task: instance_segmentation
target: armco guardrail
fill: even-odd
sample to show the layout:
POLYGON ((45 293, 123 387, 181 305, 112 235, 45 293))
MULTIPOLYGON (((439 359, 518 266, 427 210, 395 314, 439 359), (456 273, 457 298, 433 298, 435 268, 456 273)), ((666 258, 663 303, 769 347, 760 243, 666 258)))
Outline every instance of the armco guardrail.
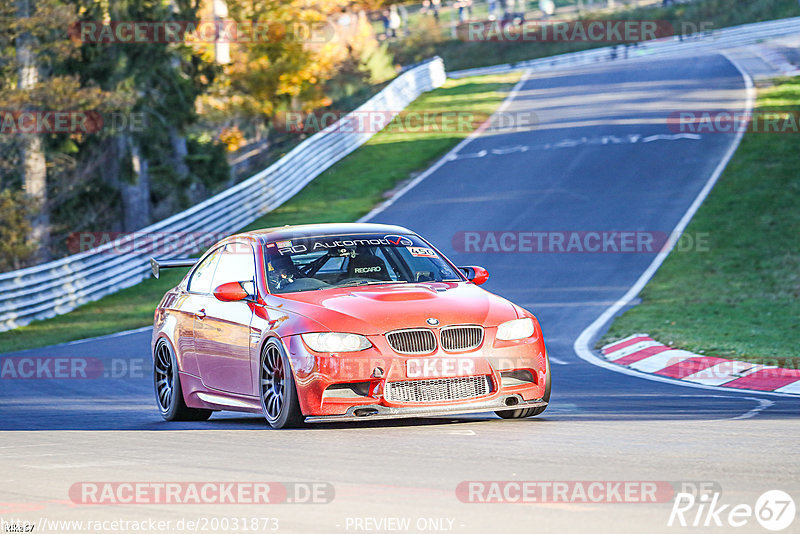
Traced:
POLYGON ((161 236, 149 244, 147 250, 138 252, 134 250, 135 238, 131 237, 55 261, 0 275, 0 332, 24 325, 35 319, 42 319, 65 313, 80 305, 133 285, 149 276, 151 248, 156 247, 163 258, 179 256, 191 247, 191 243, 181 242, 180 235, 190 232, 234 232, 284 203, 320 174, 367 141, 375 132, 347 132, 347 123, 357 121, 356 115, 371 112, 400 112, 422 93, 442 85, 446 79, 443 61, 438 57, 405 71, 367 102, 339 121, 340 130, 322 131, 305 140, 273 165, 235 186, 183 212, 140 230, 137 235, 161 236), (131 247, 132 253, 119 254, 126 247, 131 247), (160 252, 175 245, 168 255, 160 252))
MULTIPOLYGON (((800 17, 796 17, 714 30, 708 34, 699 34, 695 36, 688 36, 681 40, 676 37, 644 42, 638 47, 629 47, 628 56, 630 60, 700 52, 705 51, 712 52, 734 47, 750 45, 764 40, 800 34, 800 17)), ((621 61, 624 56, 623 47, 618 47, 616 57, 611 56, 615 47, 610 46, 507 64, 448 72, 448 77, 453 78, 501 73, 517 70, 529 70, 533 71, 587 65, 608 61, 621 61)))

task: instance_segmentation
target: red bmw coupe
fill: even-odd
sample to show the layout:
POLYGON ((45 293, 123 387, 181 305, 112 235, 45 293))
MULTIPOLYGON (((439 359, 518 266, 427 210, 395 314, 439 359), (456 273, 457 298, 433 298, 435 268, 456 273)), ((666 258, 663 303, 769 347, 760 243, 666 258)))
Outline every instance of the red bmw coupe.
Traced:
POLYGON ((316 422, 351 421, 495 411, 502 418, 519 418, 542 414, 549 401, 551 384, 548 357, 538 321, 530 312, 479 287, 489 277, 482 267, 457 267, 425 239, 403 227, 374 224, 322 224, 274 228, 233 235, 214 245, 199 259, 151 260, 154 276, 166 267, 192 267, 180 283, 165 294, 155 312, 152 345, 157 406, 165 420, 203 420, 220 410, 262 413, 272 427, 281 428, 316 422))

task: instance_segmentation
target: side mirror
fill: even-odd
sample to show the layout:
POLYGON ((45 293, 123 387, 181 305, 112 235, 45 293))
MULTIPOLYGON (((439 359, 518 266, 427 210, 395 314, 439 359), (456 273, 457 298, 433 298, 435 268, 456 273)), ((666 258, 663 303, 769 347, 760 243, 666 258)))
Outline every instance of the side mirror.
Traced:
POLYGON ((242 286, 242 282, 230 282, 219 285, 214 291, 214 296, 221 301, 239 301, 247 299, 249 296, 246 290, 242 286))
POLYGON ((464 273, 469 281, 477 285, 480 285, 484 283, 489 279, 489 275, 488 271, 484 268, 479 266, 466 266, 462 267, 459 267, 464 273))

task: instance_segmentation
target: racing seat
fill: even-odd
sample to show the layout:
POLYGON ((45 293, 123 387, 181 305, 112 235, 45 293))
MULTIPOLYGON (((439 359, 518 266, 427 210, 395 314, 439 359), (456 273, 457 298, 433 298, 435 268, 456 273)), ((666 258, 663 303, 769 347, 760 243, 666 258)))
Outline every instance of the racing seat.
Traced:
POLYGON ((389 275, 388 270, 384 261, 373 254, 369 253, 361 253, 352 258, 348 266, 348 277, 367 278, 378 280, 383 280, 387 281, 391 279, 389 275))

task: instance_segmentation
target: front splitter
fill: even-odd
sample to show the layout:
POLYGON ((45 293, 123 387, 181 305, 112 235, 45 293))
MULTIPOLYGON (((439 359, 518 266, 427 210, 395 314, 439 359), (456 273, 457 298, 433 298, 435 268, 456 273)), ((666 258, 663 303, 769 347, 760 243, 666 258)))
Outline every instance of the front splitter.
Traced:
POLYGON ((313 423, 394 419, 416 417, 429 417, 495 411, 515 410, 548 406, 548 402, 542 400, 524 401, 520 395, 506 395, 496 399, 481 402, 448 406, 416 406, 398 408, 375 405, 354 406, 348 409, 347 413, 339 415, 321 416, 307 416, 304 422, 313 423), (509 400, 517 401, 515 405, 508 405, 509 400))

